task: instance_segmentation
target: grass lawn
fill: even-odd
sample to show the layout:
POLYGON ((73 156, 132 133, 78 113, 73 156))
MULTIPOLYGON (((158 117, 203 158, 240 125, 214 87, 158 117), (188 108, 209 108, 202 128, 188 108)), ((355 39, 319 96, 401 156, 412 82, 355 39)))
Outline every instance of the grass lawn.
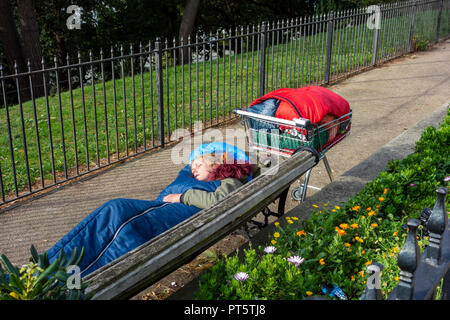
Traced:
MULTIPOLYGON (((19 192, 31 184, 39 182, 35 189, 41 188, 43 180, 47 186, 64 177, 65 170, 69 177, 87 171, 87 163, 90 170, 111 160, 124 157, 143 147, 152 148, 158 145, 156 95, 156 75, 147 68, 142 74, 138 72, 132 77, 129 68, 125 68, 125 74, 105 82, 85 83, 83 89, 77 88, 48 96, 48 100, 44 97, 18 105, 13 105, 0 109, 0 163, 4 195, 15 191, 19 192), (11 153, 16 166, 13 170, 11 153)), ((204 126, 210 126, 232 116, 231 111, 235 108, 244 108, 258 96, 260 65, 260 52, 256 50, 256 43, 250 37, 237 42, 243 49, 241 54, 227 56, 213 60, 176 66, 163 54, 164 121, 166 139, 177 128, 188 128, 196 120, 203 121, 204 126)), ((283 87, 300 87, 312 84, 323 84, 325 76, 327 33, 323 32, 295 39, 278 45, 269 38, 266 54, 266 92, 283 87)), ((348 26, 334 31, 331 71, 331 79, 370 65, 372 58, 374 31, 362 24, 354 26, 348 26)), ((378 59, 383 60, 405 53, 408 45, 410 17, 391 17, 382 24, 378 46, 378 59)), ((422 12, 416 16, 416 29, 427 39, 433 39, 433 27, 426 24, 427 19, 434 19, 437 15, 436 11, 422 12)), ((79 75, 79 68, 70 68, 71 75, 79 75)), ((133 62, 139 71, 139 57, 133 62)), ((111 62, 105 62, 104 68, 111 68, 111 62)), ((114 65, 121 65, 117 59, 114 65)), ((83 68, 83 74, 89 71, 83 68)))

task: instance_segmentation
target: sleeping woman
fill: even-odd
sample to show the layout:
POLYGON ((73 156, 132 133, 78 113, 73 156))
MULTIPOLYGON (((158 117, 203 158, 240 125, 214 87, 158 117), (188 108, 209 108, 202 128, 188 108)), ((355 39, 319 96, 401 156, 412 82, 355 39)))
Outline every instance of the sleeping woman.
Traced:
POLYGON ((203 145, 191 154, 190 164, 180 171, 177 178, 162 191, 156 199, 152 201, 131 199, 113 199, 98 207, 52 247, 47 252, 50 262, 57 258, 62 249, 69 256, 75 247, 79 249, 85 248, 84 256, 80 264, 81 274, 85 276, 112 261, 134 249, 205 208, 208 208, 251 179, 254 167, 248 162, 248 158, 241 150, 224 143, 213 143, 207 145, 203 145))

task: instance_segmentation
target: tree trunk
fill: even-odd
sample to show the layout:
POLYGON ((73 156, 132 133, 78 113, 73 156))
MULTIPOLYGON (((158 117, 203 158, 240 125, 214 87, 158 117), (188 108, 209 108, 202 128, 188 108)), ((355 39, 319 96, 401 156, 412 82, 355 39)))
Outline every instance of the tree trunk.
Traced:
MULTIPOLYGON (((35 0, 18 0, 18 13, 21 32, 21 36, 23 45, 23 55, 25 59, 29 59, 32 70, 36 70, 41 69, 42 53, 40 42, 40 32, 36 17, 35 4, 35 0)), ((33 90, 34 96, 37 97, 42 96, 44 92, 43 87, 43 81, 42 76, 36 75, 32 76, 33 90)))
MULTIPOLYGON (((23 55, 22 47, 17 29, 16 28, 11 4, 9 0, 0 0, 0 40, 2 44, 4 53, 6 57, 9 68, 10 74, 14 74, 15 70, 14 65, 17 64, 18 72, 27 72, 26 65, 23 55)), ((24 101, 29 99, 29 94, 28 83, 26 77, 19 77, 19 84, 21 93, 21 97, 24 101)), ((14 101, 18 98, 17 97, 13 97, 14 101)), ((13 85, 17 85, 15 81, 13 85)))
MULTIPOLYGON (((179 31, 179 39, 183 39, 185 44, 187 44, 187 40, 189 35, 191 34, 194 27, 200 1, 201 0, 187 0, 184 11, 179 31)), ((188 50, 186 46, 182 50, 183 54, 183 58, 182 63, 185 64, 188 60, 188 50)))

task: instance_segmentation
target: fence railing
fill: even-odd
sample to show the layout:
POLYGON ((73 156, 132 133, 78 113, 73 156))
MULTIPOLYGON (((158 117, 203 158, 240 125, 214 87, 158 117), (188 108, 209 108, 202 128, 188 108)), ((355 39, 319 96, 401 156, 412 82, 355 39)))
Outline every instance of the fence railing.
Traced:
MULTIPOLYGON (((450 294, 450 243, 450 228, 448 222, 448 215, 445 204, 445 200, 447 192, 447 188, 441 187, 437 189, 437 199, 434 208, 429 213, 422 214, 420 219, 413 219, 409 220, 407 225, 409 230, 404 245, 399 254, 398 259, 398 265, 400 269, 399 276, 399 282, 392 292, 388 296, 388 300, 429 300, 437 298, 437 290, 439 286, 439 298, 442 300, 450 300, 450 294), (419 225, 423 227, 420 233, 429 235, 429 244, 422 254, 420 251, 417 238, 419 225)), ((382 300, 383 298, 379 279, 383 266, 379 264, 375 263, 367 267, 371 274, 367 282, 365 290, 360 300, 382 300)))
POLYGON ((266 92, 282 87, 297 87, 328 84, 385 61, 405 54, 424 43, 433 43, 450 34, 450 19, 449 0, 399 2, 378 6, 374 12, 363 8, 248 26, 177 40, 160 40, 128 47, 120 46, 100 51, 95 58, 92 51, 67 58, 64 65, 55 58, 52 63, 42 60, 40 69, 18 70, 17 66, 8 74, 0 64, 0 205, 13 201, 152 149, 158 148, 185 135, 234 119, 233 108, 245 108, 252 101, 266 92), (381 23, 376 27, 377 17, 381 23))

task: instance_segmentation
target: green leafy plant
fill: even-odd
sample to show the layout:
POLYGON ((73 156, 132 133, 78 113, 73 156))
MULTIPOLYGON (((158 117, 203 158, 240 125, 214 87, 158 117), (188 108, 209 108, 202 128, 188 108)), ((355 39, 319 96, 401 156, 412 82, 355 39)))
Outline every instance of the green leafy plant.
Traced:
POLYGON ((90 299, 83 292, 87 285, 86 283, 82 283, 80 277, 79 282, 79 286, 71 284, 71 279, 72 275, 68 273, 69 267, 78 266, 82 259, 84 254, 84 247, 79 254, 76 247, 68 260, 63 250, 58 257, 50 264, 47 253, 42 254, 38 254, 33 244, 30 249, 31 253, 30 262, 20 268, 13 265, 5 255, 1 255, 0 260, 0 300, 71 300, 90 299))
MULTIPOLYGON (((336 284, 343 289, 349 299, 359 299, 366 285, 367 277, 367 266, 376 261, 382 263, 384 267, 381 276, 381 285, 385 299, 397 284, 399 271, 396 260, 406 238, 405 225, 409 219, 419 217, 422 210, 426 207, 432 208, 436 200, 436 189, 442 186, 449 187, 450 165, 450 110, 438 130, 433 127, 426 128, 415 147, 415 152, 401 160, 390 161, 386 169, 370 182, 362 190, 340 205, 332 207, 328 204, 314 205, 309 218, 303 221, 295 217, 286 217, 286 224, 275 222, 276 229, 268 243, 272 248, 273 254, 259 257, 255 249, 248 250, 240 261, 236 256, 219 259, 216 265, 200 278, 200 289, 197 295, 198 299, 301 299, 311 295, 320 295, 322 285, 329 283, 336 284), (301 257, 304 261, 295 270, 294 276, 288 281, 281 275, 293 266, 286 262, 286 258, 291 256, 301 257), (233 276, 239 271, 248 273, 249 278, 245 281, 234 283, 233 276)), ((423 251, 428 242, 428 238, 423 236, 419 227, 419 245, 423 251)), ((448 196, 445 205, 449 206, 450 200, 448 196)))

